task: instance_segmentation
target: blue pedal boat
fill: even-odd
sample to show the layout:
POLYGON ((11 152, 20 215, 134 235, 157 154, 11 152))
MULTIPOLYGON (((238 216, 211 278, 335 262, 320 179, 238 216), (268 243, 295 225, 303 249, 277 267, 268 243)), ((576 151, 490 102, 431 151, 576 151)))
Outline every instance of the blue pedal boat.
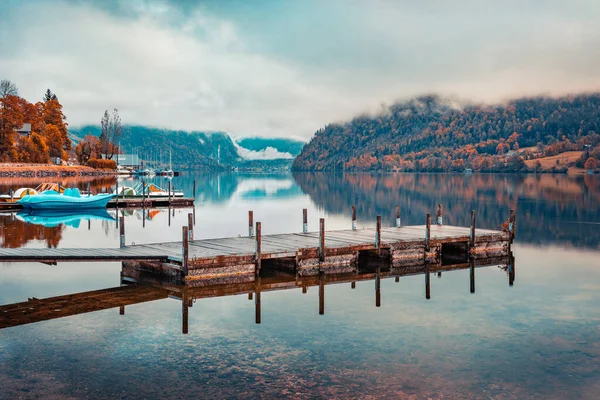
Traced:
POLYGON ((68 188, 61 194, 53 190, 47 190, 37 195, 27 195, 17 201, 18 204, 22 205, 25 210, 69 210, 74 211, 78 210, 101 209, 106 208, 108 203, 117 194, 102 194, 82 196, 77 188, 68 188))

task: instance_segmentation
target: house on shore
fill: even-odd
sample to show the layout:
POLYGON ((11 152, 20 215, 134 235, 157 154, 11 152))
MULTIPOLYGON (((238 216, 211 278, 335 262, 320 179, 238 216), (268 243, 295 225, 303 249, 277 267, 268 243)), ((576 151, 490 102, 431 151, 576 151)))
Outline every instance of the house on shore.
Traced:
MULTIPOLYGON (((127 169, 137 170, 142 169, 143 165, 142 166, 142 161, 137 154, 115 154, 112 159, 117 163, 117 165, 127 169)), ((103 155, 102 158, 106 159, 106 155, 103 155)))

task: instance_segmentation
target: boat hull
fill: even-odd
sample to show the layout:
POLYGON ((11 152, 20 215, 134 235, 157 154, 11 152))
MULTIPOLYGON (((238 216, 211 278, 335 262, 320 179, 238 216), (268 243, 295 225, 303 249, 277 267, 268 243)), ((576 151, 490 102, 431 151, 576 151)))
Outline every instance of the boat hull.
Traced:
POLYGON ((111 194, 100 194, 92 196, 77 197, 73 197, 57 194, 51 194, 45 195, 32 196, 26 196, 18 201, 25 209, 36 210, 85 210, 106 208, 109 201, 117 195, 111 194))

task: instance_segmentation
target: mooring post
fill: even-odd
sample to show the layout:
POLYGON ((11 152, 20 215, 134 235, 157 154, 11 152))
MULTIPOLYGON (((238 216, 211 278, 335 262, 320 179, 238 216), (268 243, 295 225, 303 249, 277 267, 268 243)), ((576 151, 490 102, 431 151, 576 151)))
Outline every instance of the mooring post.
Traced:
POLYGON ((352 206, 352 230, 356 230, 357 228, 356 208, 356 206, 352 206))
POLYGON ((442 209, 442 205, 440 204, 438 204, 437 215, 436 221, 437 225, 442 226, 443 224, 442 209))
POLYGON ((377 265, 376 270, 375 282, 376 300, 376 307, 380 307, 381 305, 381 284, 380 277, 381 267, 377 265))
MULTIPOLYGON (((427 212, 426 218, 426 222, 425 241, 425 251, 428 252, 430 251, 430 244, 431 224, 431 215, 427 212)), ((427 255, 424 256, 427 258, 427 255)))
POLYGON ((91 230, 91 219, 88 219, 88 230, 91 230))
POLYGON ((425 272, 425 283, 426 299, 429 300, 431 296, 430 295, 430 276, 429 265, 426 261, 425 272))
POLYGON ((257 279, 260 275, 261 265, 261 222, 256 222, 256 238, 255 243, 256 241, 255 263, 255 275, 257 279))
POLYGON ((356 282, 352 281, 354 282, 351 282, 351 289, 355 289, 356 287, 356 282))
MULTIPOLYGON (((255 291, 255 323, 260 325, 261 321, 261 292, 260 288, 261 280, 259 276, 256 280, 255 291)), ((258 235, 258 229, 257 231, 257 237, 258 235)))
POLYGON ((509 242, 509 250, 513 242, 515 235, 515 226, 516 218, 515 213, 513 209, 510 210, 509 225, 509 235, 510 233, 509 242))
POLYGON ((189 240, 192 241, 194 240, 194 234, 193 221, 193 217, 192 213, 188 213, 188 226, 189 240))
POLYGON ((469 262, 470 274, 470 293, 475 293, 475 263, 473 258, 471 258, 469 262))
POLYGON ((125 313, 125 306, 123 305, 122 304, 119 308, 119 315, 124 315, 125 313))
POLYGON ((308 232, 307 217, 307 208, 303 209, 303 233, 307 233, 308 232))
POLYGON ((254 231, 253 212, 254 211, 250 210, 249 209, 248 214, 248 231, 249 237, 253 237, 254 234, 253 229, 254 231))
POLYGON ((380 255, 381 249, 381 216, 377 216, 376 219, 376 231, 375 246, 377 250, 377 254, 380 255))
POLYGON ((476 233, 475 229, 476 221, 476 211, 472 209, 471 216, 471 223, 469 241, 469 256, 473 256, 473 252, 475 247, 475 241, 476 233))
POLYGON ((325 220, 324 218, 320 218, 320 225, 319 234, 320 238, 319 243, 319 261, 322 262, 325 260, 325 220))
POLYGON ((188 334, 189 320, 189 306, 186 297, 185 293, 182 298, 182 334, 188 334))
POLYGON ((324 293, 325 279, 325 275, 323 271, 320 271, 319 274, 319 315, 324 315, 324 293))
POLYGON ((507 269, 508 269, 509 282, 509 286, 513 286, 515 278, 515 259, 511 251, 509 254, 509 261, 507 269))
POLYGON ((401 220, 400 211, 400 207, 398 204, 396 211, 396 227, 401 227, 401 220))
POLYGON ((188 241, 189 237, 188 228, 187 226, 183 226, 182 229, 182 268, 184 276, 184 277, 188 275, 188 247, 189 243, 188 241))
POLYGON ((302 294, 306 294, 307 292, 307 286, 303 286, 302 289, 302 294))
POLYGON ((121 248, 125 247, 125 222, 124 224, 125 219, 124 216, 120 216, 122 217, 119 217, 120 225, 119 224, 120 234, 120 246, 121 248))
POLYGON ((171 226, 171 209, 170 204, 169 202, 168 211, 168 226, 171 226))
POLYGON ((396 276, 395 278, 395 282, 398 283, 399 281, 399 276, 396 276))
POLYGON ((249 292, 251 293, 248 293, 248 300, 253 300, 253 292, 249 292))

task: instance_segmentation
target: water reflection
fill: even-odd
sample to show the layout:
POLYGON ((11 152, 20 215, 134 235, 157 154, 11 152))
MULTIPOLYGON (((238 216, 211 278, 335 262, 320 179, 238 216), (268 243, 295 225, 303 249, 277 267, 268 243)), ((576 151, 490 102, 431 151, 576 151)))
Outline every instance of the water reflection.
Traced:
POLYGON ((437 203, 444 204, 444 223, 452 225, 469 226, 470 210, 477 210, 478 226, 485 228, 497 228, 500 221, 504 221, 506 209, 515 209, 517 214, 518 234, 519 241, 530 243, 563 243, 578 247, 600 248, 600 237, 597 233, 597 227, 600 220, 600 180, 597 176, 511 175, 475 174, 471 175, 449 174, 353 174, 295 173, 294 178, 305 194, 329 213, 351 215, 354 205, 358 214, 358 220, 372 220, 374 215, 383 215, 391 224, 395 219, 397 205, 401 208, 402 223, 406 225, 423 224, 425 214, 435 209, 437 203))
POLYGON ((34 210, 24 211, 16 213, 16 218, 24 223, 29 224, 41 225, 50 228, 55 228, 62 224, 77 229, 82 221, 100 220, 103 221, 115 221, 115 218, 108 213, 105 209, 100 209, 96 210, 87 210, 83 212, 52 210, 34 210))
POLYGON ((119 315, 124 315, 126 306, 169 298, 182 301, 182 333, 187 334, 189 330, 189 310, 198 299, 239 295, 248 295, 249 300, 254 299, 255 324, 260 324, 262 320, 262 310, 261 293, 268 292, 301 289, 305 295, 311 287, 318 287, 318 315, 325 315, 326 286, 337 284, 349 284, 348 289, 355 289, 357 282, 374 282, 374 307, 381 307, 381 280, 391 278, 398 282, 400 277, 423 274, 425 278, 425 298, 429 300, 431 296, 430 273, 437 273, 440 278, 442 271, 454 271, 470 269, 470 281, 471 293, 474 293, 474 276, 476 268, 497 267, 509 272, 511 287, 514 281, 514 258, 512 253, 509 257, 477 260, 471 260, 467 263, 448 265, 441 264, 395 268, 391 268, 386 263, 374 266, 367 266, 357 273, 337 274, 321 274, 310 277, 303 277, 275 270, 265 270, 265 274, 252 282, 224 284, 209 284, 199 287, 171 284, 169 280, 138 268, 127 263, 122 263, 121 278, 121 286, 46 298, 31 297, 27 301, 0 306, 0 329, 104 310, 119 307, 119 315))

